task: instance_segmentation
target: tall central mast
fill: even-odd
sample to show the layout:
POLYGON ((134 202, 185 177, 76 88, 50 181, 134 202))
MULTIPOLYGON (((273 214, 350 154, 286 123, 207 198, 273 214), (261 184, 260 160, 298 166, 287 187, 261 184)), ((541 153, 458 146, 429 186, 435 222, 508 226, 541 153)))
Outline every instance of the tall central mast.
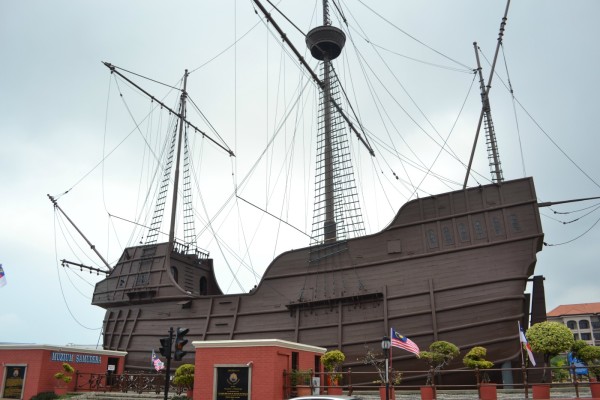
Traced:
POLYGON ((176 165, 173 188, 172 209, 169 234, 169 240, 170 246, 174 246, 177 199, 179 182, 181 151, 183 140, 183 128, 186 116, 186 103, 187 95, 186 88, 187 84, 188 70, 185 70, 183 85, 183 90, 181 94, 179 121, 178 141, 176 165))
POLYGON ((320 89, 320 103, 318 125, 317 162, 315 188, 315 194, 310 261, 314 262, 345 250, 347 239, 364 235, 365 231, 351 161, 350 146, 346 129, 352 130, 373 157, 375 153, 366 139, 342 109, 342 90, 332 63, 341 53, 347 37, 342 30, 331 25, 327 0, 323 0, 323 25, 310 30, 306 35, 305 40, 313 58, 322 61, 320 79, 271 15, 259 0, 253 0, 269 22, 297 57, 300 63, 309 73, 320 89))
MULTIPOLYGON (((334 211, 333 186, 333 166, 332 162, 333 158, 331 134, 332 129, 331 116, 331 82, 330 78, 331 70, 331 63, 329 53, 324 53, 323 59, 324 77, 324 86, 323 90, 324 100, 324 117, 325 139, 325 146, 324 150, 325 156, 325 206, 324 239, 325 242, 337 241, 337 232, 334 211)), ((329 17, 328 0, 323 0, 323 27, 331 27, 331 23, 329 17)))
POLYGON ((324 205, 323 242, 335 242, 338 236, 335 217, 334 166, 334 154, 332 144, 332 109, 333 105, 331 89, 331 80, 332 70, 331 61, 339 56, 345 43, 345 34, 338 28, 331 26, 329 15, 329 9, 327 0, 323 0, 323 26, 312 29, 307 35, 306 41, 313 57, 323 62, 322 108, 323 140, 322 145, 323 159, 323 173, 324 205))

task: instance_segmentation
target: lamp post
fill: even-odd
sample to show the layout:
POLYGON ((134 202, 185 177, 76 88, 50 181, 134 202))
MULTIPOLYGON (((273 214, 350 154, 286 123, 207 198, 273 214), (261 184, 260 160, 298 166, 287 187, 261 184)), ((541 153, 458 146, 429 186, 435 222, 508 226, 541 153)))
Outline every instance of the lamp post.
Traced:
POLYGON ((389 400, 389 369, 388 365, 389 359, 389 350, 391 346, 391 342, 389 337, 385 336, 384 336, 381 342, 381 346, 385 359, 385 393, 386 391, 385 400, 389 400))

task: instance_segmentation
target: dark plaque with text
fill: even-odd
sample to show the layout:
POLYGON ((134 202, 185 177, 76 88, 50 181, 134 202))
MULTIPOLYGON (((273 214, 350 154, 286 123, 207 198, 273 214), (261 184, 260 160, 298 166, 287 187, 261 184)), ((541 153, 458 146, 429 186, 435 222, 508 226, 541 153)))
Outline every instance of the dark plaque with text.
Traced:
POLYGON ((22 399, 24 378, 26 370, 26 366, 7 366, 5 380, 3 385, 4 389, 1 398, 6 399, 22 399))
POLYGON ((217 385, 216 390, 216 400, 249 400, 249 367, 245 366, 224 366, 216 368, 217 385))

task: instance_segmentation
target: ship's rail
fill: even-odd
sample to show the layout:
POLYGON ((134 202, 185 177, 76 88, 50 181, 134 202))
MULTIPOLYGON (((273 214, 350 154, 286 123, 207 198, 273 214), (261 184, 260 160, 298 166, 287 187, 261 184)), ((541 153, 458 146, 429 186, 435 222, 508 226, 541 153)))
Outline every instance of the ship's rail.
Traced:
POLYGON ((209 258, 209 252, 189 243, 183 243, 175 240, 173 244, 173 251, 178 253, 185 254, 194 254, 200 259, 205 259, 209 258))

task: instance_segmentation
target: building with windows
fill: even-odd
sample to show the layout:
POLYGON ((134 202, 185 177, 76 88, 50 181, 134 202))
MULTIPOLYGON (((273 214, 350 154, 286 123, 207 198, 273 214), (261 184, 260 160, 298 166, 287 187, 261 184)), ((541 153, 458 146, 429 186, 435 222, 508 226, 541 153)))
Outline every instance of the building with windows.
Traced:
POLYGON ((600 346, 600 302, 595 303, 573 304, 558 306, 547 314, 547 320, 559 322, 563 323, 573 332, 575 340, 584 340, 591 345, 600 346))

